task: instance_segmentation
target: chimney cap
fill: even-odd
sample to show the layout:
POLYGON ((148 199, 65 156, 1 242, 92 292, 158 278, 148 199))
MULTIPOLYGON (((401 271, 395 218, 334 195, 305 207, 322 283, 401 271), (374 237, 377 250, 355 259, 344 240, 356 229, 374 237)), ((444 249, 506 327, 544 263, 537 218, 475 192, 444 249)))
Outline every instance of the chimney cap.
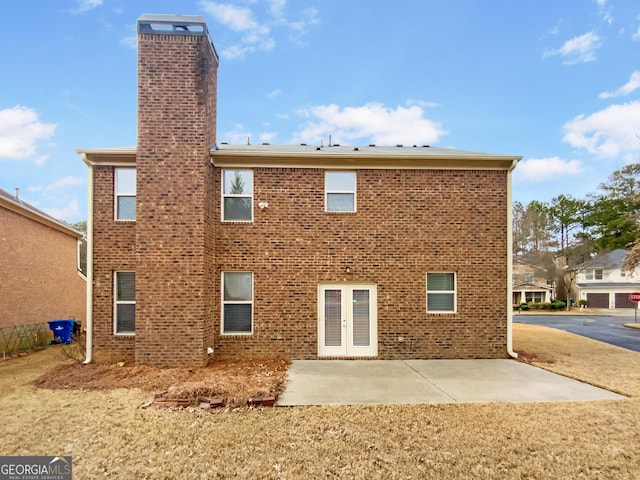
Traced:
POLYGON ((208 35, 206 23, 204 17, 199 15, 163 14, 144 14, 139 17, 137 23, 138 33, 157 33, 168 34, 191 35, 208 35))

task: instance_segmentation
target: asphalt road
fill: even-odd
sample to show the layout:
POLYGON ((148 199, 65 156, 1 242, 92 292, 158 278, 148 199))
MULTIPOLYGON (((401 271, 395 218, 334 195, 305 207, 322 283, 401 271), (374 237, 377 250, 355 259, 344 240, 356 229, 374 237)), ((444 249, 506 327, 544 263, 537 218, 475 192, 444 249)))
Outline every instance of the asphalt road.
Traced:
MULTIPOLYGON (((513 314, 513 322, 545 326, 562 330, 632 350, 640 352, 640 330, 624 327, 625 323, 634 323, 634 315, 625 316, 615 315, 557 315, 547 314, 543 315, 521 314, 513 314)), ((640 322, 640 313, 637 320, 640 322)))

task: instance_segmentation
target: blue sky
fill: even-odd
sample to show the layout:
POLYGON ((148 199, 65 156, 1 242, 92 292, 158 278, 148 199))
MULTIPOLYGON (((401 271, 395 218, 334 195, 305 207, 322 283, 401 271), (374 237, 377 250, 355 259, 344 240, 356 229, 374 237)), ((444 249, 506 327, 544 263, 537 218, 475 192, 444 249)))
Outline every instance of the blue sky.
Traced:
POLYGON ((0 187, 11 192, 19 186, 21 198, 63 220, 73 222, 87 218, 87 170, 74 149, 131 146, 136 144, 136 20, 142 13, 175 13, 204 15, 221 58, 218 85, 218 142, 320 143, 363 144, 421 144, 524 156, 514 174, 514 200, 526 203, 568 193, 579 199, 594 191, 615 170, 640 159, 640 4, 635 0, 394 0, 57 0, 30 0, 4 3, 0 24, 2 74, 0 78, 0 187))

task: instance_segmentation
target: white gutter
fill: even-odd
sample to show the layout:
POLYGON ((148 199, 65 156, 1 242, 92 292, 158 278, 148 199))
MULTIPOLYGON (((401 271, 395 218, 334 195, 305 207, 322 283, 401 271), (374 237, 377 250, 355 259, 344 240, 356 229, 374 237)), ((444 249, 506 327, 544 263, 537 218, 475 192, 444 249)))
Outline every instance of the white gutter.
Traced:
POLYGON ((88 165, 88 193, 87 216, 87 276, 86 299, 86 357, 83 363, 88 364, 92 362, 93 346, 93 321, 92 317, 93 297, 93 225, 94 221, 93 216, 94 176, 93 167, 86 157, 86 154, 81 154, 83 161, 88 165))
POLYGON ((512 173, 520 159, 513 159, 511 168, 507 171, 507 277, 506 279, 507 285, 507 353, 513 358, 517 358, 518 354, 513 351, 513 335, 512 331, 513 317, 513 306, 512 308, 513 296, 512 280, 513 272, 513 228, 512 195, 512 173))

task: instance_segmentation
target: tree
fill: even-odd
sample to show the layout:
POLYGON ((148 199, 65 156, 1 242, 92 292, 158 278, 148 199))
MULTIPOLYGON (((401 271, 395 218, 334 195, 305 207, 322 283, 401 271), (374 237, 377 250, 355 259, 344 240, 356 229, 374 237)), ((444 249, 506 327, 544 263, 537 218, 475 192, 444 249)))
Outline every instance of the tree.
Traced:
POLYGON ((590 195, 590 205, 589 212, 585 219, 585 224, 590 230, 590 234, 593 239, 596 250, 601 251, 607 251, 619 248, 626 248, 638 239, 640 232, 638 225, 638 211, 640 207, 640 163, 634 163, 612 173, 607 183, 602 183, 598 188, 605 193, 597 195, 590 195))
POLYGON ((549 243, 551 239, 549 218, 547 212, 547 208, 545 204, 534 200, 525 207, 519 202, 515 202, 513 206, 513 251, 517 254, 538 253, 548 251, 549 243))
POLYGON ((587 202, 583 200, 575 199, 570 195, 566 195, 562 194, 552 199, 551 205, 548 209, 548 213, 552 220, 553 224, 553 229, 559 236, 559 250, 565 252, 568 250, 572 239, 571 231, 577 227, 583 225, 583 220, 587 206, 587 202))

